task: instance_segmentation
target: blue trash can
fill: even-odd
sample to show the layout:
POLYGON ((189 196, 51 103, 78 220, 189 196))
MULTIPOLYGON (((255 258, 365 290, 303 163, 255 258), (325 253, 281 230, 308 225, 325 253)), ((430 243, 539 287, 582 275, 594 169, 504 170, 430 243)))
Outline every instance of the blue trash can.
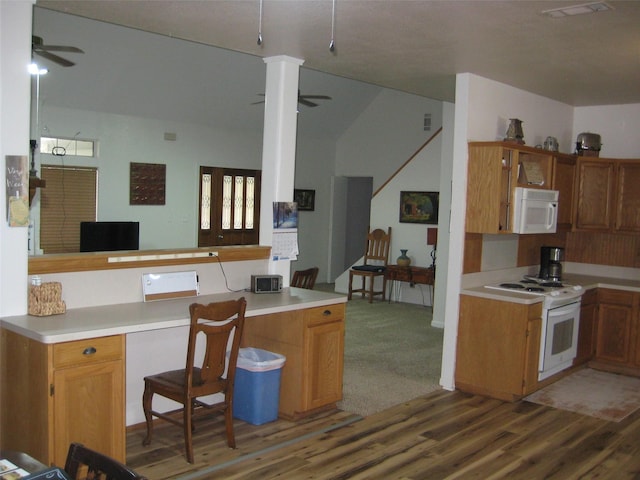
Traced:
POLYGON ((278 416, 279 398, 281 371, 286 359, 283 355, 256 348, 249 347, 239 349, 235 381, 233 407, 233 417, 255 425, 259 425, 277 420, 278 416))

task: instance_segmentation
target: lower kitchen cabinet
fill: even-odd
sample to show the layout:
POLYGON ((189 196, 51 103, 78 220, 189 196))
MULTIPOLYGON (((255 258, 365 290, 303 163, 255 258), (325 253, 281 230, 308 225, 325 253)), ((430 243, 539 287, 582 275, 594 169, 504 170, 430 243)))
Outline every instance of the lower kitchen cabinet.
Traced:
POLYGON ((640 300, 640 294, 628 291, 608 289, 599 289, 598 294, 599 307, 598 312, 597 341, 594 366, 620 371, 622 373, 633 373, 629 370, 637 369, 640 375, 639 347, 640 327, 638 320, 638 308, 640 300))
POLYGON ((336 402, 342 399, 343 364, 344 358, 344 328, 345 304, 335 304, 327 306, 249 317, 243 333, 242 346, 259 348, 283 355, 287 358, 282 369, 279 406, 279 415, 285 418, 294 419, 303 417, 315 411, 334 407, 336 402))
POLYGON ((460 295, 460 303, 455 380, 456 387, 463 391, 489 396, 508 401, 515 401, 536 390, 538 386, 537 378, 542 321, 542 303, 529 305, 465 295, 460 295))
POLYGON ((79 442, 124 462, 126 457, 125 416, 125 336, 120 335, 53 344, 43 344, 3 328, 2 333, 1 412, 2 448, 25 452, 46 464, 64 466, 70 442, 79 442))
POLYGON ((598 321, 598 302, 597 289, 589 289, 582 297, 581 303, 579 332, 577 350, 577 354, 573 364, 574 366, 583 364, 593 359, 596 351, 597 325, 598 321))

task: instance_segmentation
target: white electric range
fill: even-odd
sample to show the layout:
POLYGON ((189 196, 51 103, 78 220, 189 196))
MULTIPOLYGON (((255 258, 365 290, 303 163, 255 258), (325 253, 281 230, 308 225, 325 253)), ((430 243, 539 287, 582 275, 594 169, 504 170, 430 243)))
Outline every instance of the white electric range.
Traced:
POLYGON ((506 291, 516 292, 543 297, 542 328, 540 350, 538 379, 542 380, 571 366, 577 353, 577 346, 581 300, 584 290, 581 285, 570 285, 555 281, 551 281, 530 276, 526 276, 521 279, 511 282, 505 282, 498 284, 488 285, 484 288, 506 291))

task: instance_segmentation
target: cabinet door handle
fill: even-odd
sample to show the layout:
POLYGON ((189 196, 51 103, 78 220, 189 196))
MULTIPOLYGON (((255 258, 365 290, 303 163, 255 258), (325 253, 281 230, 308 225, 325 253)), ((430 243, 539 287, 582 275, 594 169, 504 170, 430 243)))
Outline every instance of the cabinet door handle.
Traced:
POLYGON ((331 315, 332 311, 331 313, 331 310, 328 309, 324 311, 323 314, 324 316, 328 316, 331 315))
POLYGON ((86 356, 92 355, 96 353, 97 351, 95 347, 88 347, 83 350, 82 354, 86 356))

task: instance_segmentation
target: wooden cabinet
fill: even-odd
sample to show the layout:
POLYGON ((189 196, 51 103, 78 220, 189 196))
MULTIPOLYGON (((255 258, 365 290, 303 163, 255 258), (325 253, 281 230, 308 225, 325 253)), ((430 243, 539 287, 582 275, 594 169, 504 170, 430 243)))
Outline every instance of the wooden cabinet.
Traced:
POLYGON ((343 361, 344 355, 344 313, 334 306, 330 308, 318 308, 308 309, 303 312, 305 327, 305 352, 304 359, 307 373, 303 379, 303 411, 315 410, 328 405, 333 405, 342 398, 343 361))
POLYGON ((621 373, 639 366, 638 358, 638 339, 640 335, 640 329, 638 323, 638 309, 640 298, 640 294, 623 290, 599 289, 598 294, 599 305, 598 314, 597 339, 595 362, 599 364, 622 367, 621 373))
POLYGON ((564 154, 560 154, 555 152, 553 156, 553 168, 551 189, 559 191, 557 227, 558 231, 571 231, 573 220, 574 192, 575 188, 576 156, 564 154))
POLYGON ((539 149, 503 142, 470 142, 469 148, 467 195, 466 232, 475 233, 512 233, 513 201, 516 186, 550 189, 552 174, 552 157, 550 153, 539 149))
POLYGON ((612 225, 613 217, 612 202, 615 183, 615 165, 613 161, 594 158, 580 157, 577 161, 577 185, 576 208, 574 224, 576 230, 608 231, 612 225))
POLYGON ((2 430, 3 448, 26 452, 46 464, 64 465, 69 445, 73 441, 80 442, 124 462, 125 458, 125 339, 124 335, 111 336, 56 344, 43 344, 3 328, 2 333, 2 430))
POLYGON ((578 157, 577 166, 577 189, 574 226, 576 230, 627 233, 640 233, 640 182, 640 160, 622 160, 578 157))
POLYGON ((583 364, 589 361, 594 357, 596 349, 597 321, 598 306, 597 289, 592 289, 585 292, 582 297, 581 304, 577 354, 573 364, 578 365, 583 364))
POLYGON ((279 408, 279 413, 282 417, 292 419, 303 417, 317 410, 334 407, 336 402, 342 399, 342 389, 344 350, 344 328, 345 304, 335 304, 329 306, 284 312, 247 318, 247 325, 243 334, 242 345, 260 348, 284 355, 287 359, 282 369, 279 408))
POLYGON ((456 386, 460 390, 489 396, 508 401, 515 401, 536 390, 538 385, 537 379, 542 320, 542 303, 527 305, 465 295, 461 295, 460 303, 455 380, 456 386))
POLYGON ((621 161, 617 161, 615 217, 614 231, 624 233, 640 233, 640 160, 621 161))

